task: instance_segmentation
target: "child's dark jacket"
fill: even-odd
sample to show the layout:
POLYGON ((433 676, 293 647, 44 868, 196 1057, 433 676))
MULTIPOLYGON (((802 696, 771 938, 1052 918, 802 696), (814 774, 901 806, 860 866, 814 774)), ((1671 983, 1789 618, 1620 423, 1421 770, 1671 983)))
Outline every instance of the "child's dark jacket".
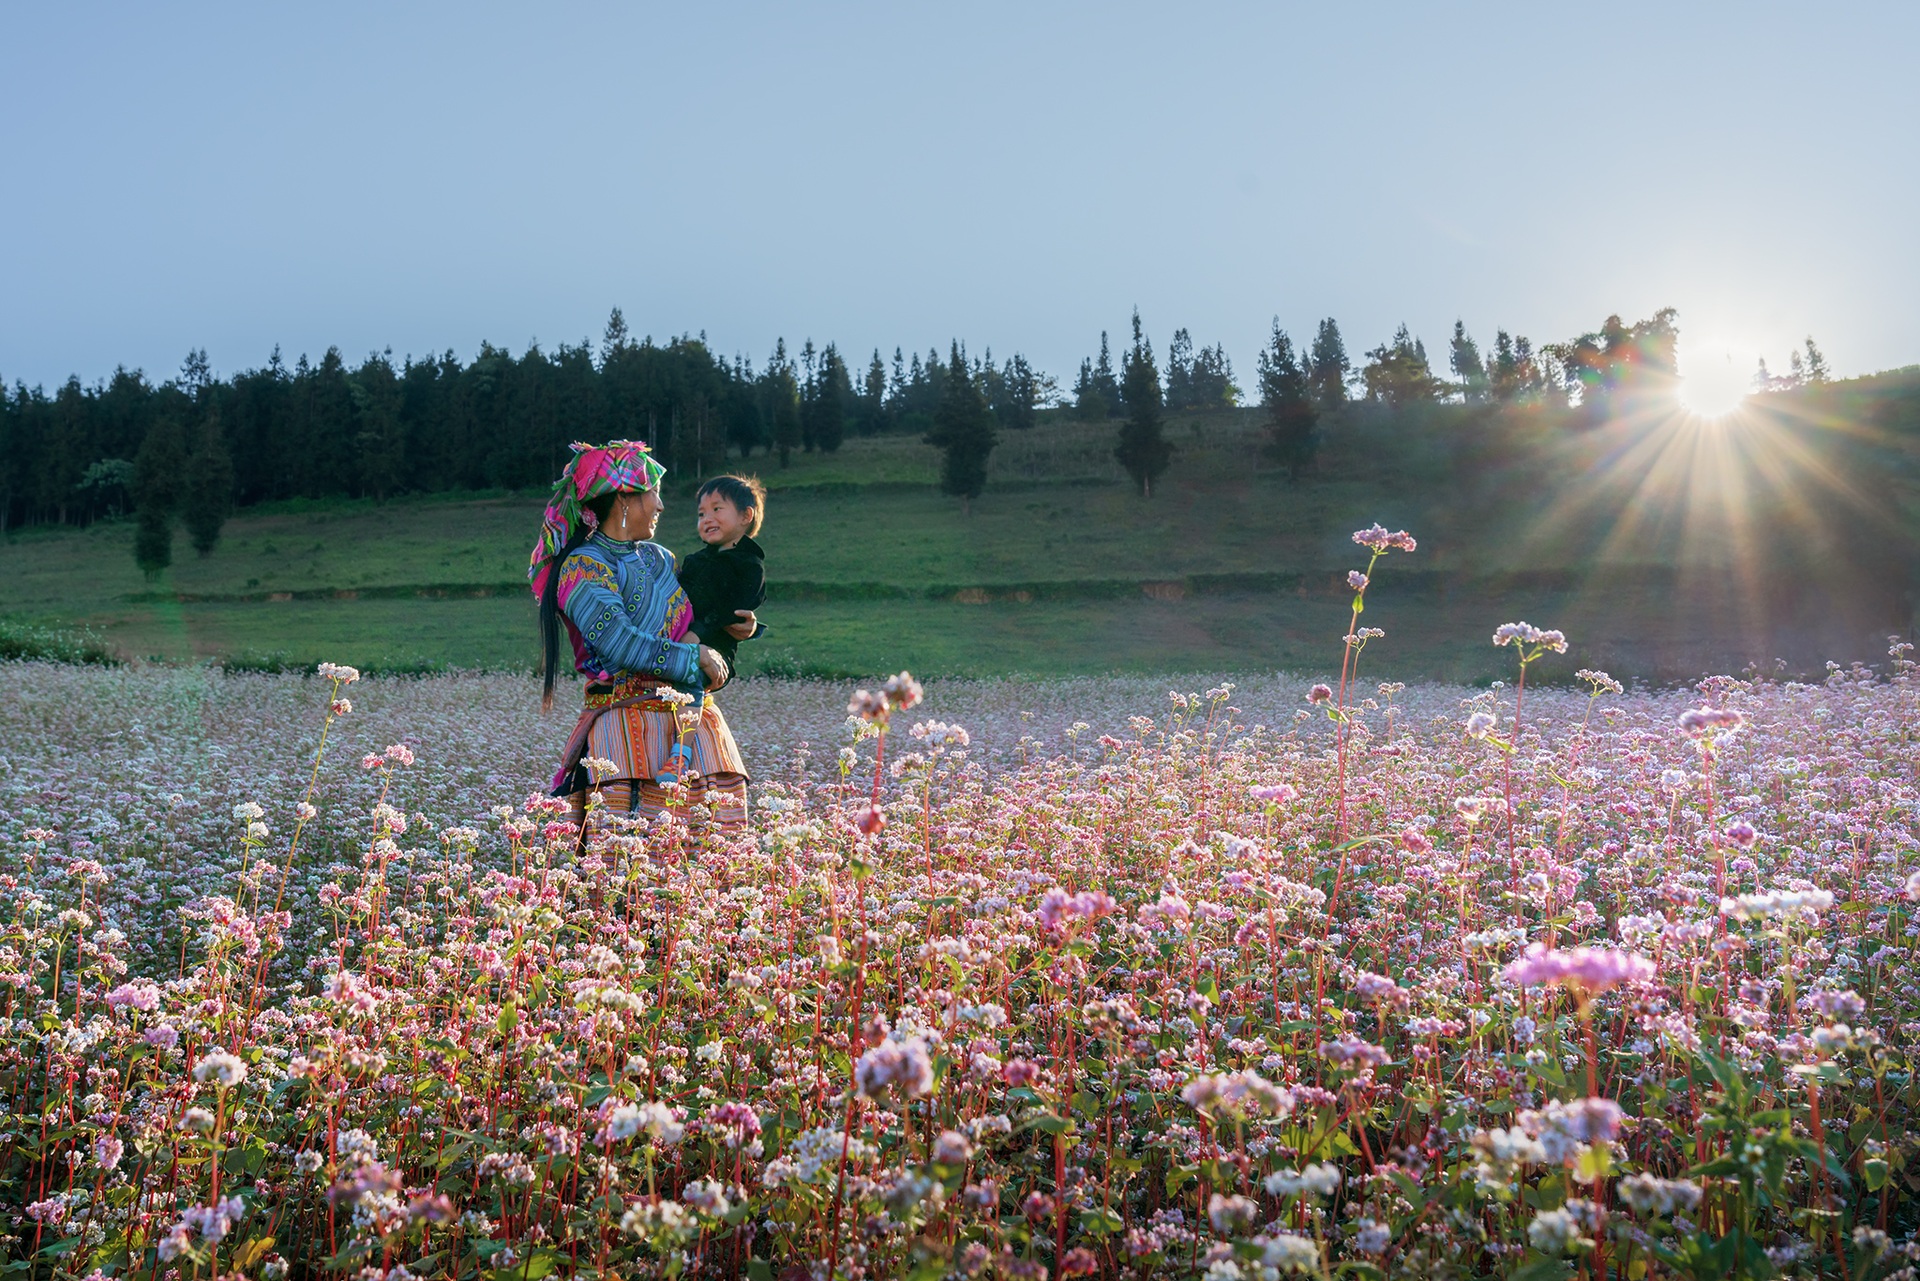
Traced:
POLYGON ((744 536, 733 546, 722 550, 707 545, 679 561, 678 579, 693 609, 691 631, 733 665, 738 642, 725 629, 738 621, 735 610, 757 610, 765 601, 764 552, 751 536, 744 536))

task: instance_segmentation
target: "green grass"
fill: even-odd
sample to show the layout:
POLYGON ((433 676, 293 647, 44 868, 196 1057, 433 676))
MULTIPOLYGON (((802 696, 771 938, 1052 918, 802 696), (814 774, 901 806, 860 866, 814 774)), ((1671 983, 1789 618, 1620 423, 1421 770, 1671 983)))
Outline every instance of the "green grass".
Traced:
MULTIPOLYGON (((1630 423, 1583 431, 1559 416, 1438 409, 1395 416, 1361 410, 1329 424, 1319 473, 1297 486, 1262 461, 1257 413, 1222 414, 1170 424, 1176 461, 1151 500, 1140 499, 1112 459, 1113 425, 1064 422, 1002 436, 988 488, 968 513, 933 489, 938 454, 914 438, 850 439, 838 454, 750 460, 768 484, 769 636, 742 650, 746 671, 859 675, 903 667, 947 675, 1336 668, 1348 613, 1342 574, 1364 562, 1348 534, 1376 520, 1416 531, 1422 548, 1383 564, 1365 621, 1389 630, 1368 661, 1383 677, 1485 679, 1504 672, 1486 638, 1496 624, 1520 616, 1573 634, 1579 660, 1642 676, 1687 677, 1788 653, 1799 667, 1874 655, 1867 642, 1911 625, 1910 608, 1854 610, 1842 584, 1850 567, 1885 580, 1906 571, 1873 564, 1897 536, 1850 548, 1816 486, 1867 494, 1910 526, 1915 509, 1909 446, 1850 472, 1828 437, 1793 436, 1804 487, 1746 485, 1736 505, 1724 476, 1755 443, 1630 423)), ((269 505, 236 514, 214 554, 201 559, 178 537, 175 566, 150 584, 131 562, 131 522, 20 531, 0 545, 0 611, 20 625, 88 628, 123 656, 266 664, 328 660, 399 671, 438 666, 524 668, 532 663, 532 606, 521 585, 543 493, 269 505)), ((671 492, 660 539, 680 552, 693 549, 690 494, 671 492)))

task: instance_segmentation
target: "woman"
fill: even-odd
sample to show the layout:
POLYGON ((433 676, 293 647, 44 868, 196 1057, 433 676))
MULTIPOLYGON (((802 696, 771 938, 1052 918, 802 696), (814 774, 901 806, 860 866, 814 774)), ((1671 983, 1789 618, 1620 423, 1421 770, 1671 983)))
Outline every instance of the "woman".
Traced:
MULTIPOLYGON (((562 625, 572 645, 575 669, 587 678, 585 706, 565 749, 551 793, 571 799, 576 820, 584 819, 586 796, 597 781, 610 810, 654 816, 667 807, 675 774, 684 785, 693 816, 710 804, 719 823, 734 829, 745 825, 747 772, 727 723, 709 695, 731 676, 726 661, 715 650, 689 637, 690 606, 676 579, 673 554, 651 541, 663 506, 659 489, 664 472, 644 444, 618 440, 600 448, 575 443, 575 454, 556 486, 528 572, 540 610, 543 655, 543 709, 551 708, 562 625), (587 757, 614 763, 595 780, 581 762, 587 757), (676 762, 691 754, 690 771, 676 762)), ((747 617, 734 630, 751 634, 756 623, 747 617)))

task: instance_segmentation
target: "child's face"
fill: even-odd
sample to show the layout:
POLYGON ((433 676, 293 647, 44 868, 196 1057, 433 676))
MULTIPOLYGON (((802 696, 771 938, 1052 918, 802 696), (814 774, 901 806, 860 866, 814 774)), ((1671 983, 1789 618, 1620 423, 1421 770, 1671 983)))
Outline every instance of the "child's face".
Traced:
POLYGON ((732 502, 717 492, 711 492, 700 499, 697 512, 697 533, 703 544, 724 548, 732 547, 746 534, 750 518, 732 502))

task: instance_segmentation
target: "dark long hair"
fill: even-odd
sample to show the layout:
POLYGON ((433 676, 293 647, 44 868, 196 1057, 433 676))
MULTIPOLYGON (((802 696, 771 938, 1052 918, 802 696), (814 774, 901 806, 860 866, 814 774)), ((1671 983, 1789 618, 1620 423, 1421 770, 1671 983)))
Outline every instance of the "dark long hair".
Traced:
MULTIPOLYGON (((559 554, 549 561, 539 604, 539 622, 542 663, 542 711, 550 710, 554 700, 554 686, 560 658, 561 622, 558 593, 562 569, 568 557, 584 543, 592 531, 584 521, 568 540, 559 554)), ((597 526, 605 522, 616 496, 608 495, 582 505, 594 514, 597 526)))

